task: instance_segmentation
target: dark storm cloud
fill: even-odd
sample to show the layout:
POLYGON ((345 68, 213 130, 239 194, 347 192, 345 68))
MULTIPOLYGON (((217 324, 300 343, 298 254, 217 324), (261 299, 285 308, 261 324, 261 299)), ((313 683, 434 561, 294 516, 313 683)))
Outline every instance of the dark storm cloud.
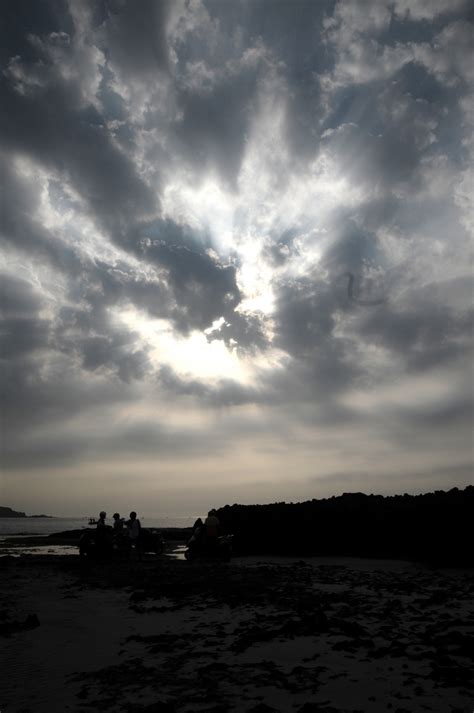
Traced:
POLYGON ((296 3, 263 1, 251 3, 245 0, 233 3, 231 8, 220 3, 207 0, 205 4, 212 16, 218 18, 222 32, 233 38, 237 27, 242 47, 264 46, 274 60, 274 64, 286 90, 284 98, 286 116, 284 140, 288 147, 291 160, 287 170, 297 170, 300 161, 307 162, 317 151, 319 139, 318 124, 323 110, 318 79, 318 74, 330 65, 331 60, 322 42, 322 20, 333 12, 334 0, 329 0, 315 3, 303 0, 296 3))
MULTIPOLYGON (((12 72, 3 77, 0 91, 8 109, 0 126, 5 147, 39 161, 66 179, 87 203, 94 219, 106 230, 111 239, 124 249, 141 256, 143 251, 142 239, 137 218, 141 215, 156 212, 160 202, 136 172, 133 161, 116 148, 97 108, 85 103, 77 81, 63 78, 48 55, 48 42, 41 40, 37 45, 37 55, 26 64, 20 56, 17 63, 20 75, 12 72), (24 78, 40 64, 50 61, 45 82, 30 87, 24 78), (28 88, 19 91, 16 82, 28 88)), ((219 265, 202 251, 178 249, 173 244, 174 233, 181 228, 168 221, 162 233, 162 242, 147 251, 147 258, 162 264, 167 270, 178 307, 176 311, 176 321, 182 331, 194 327, 207 327, 222 312, 215 306, 220 299, 224 301, 227 312, 239 302, 239 294, 235 282, 233 268, 219 265)), ((130 6, 117 8, 121 19, 131 12, 130 6)))
POLYGON ((89 205, 94 215, 107 228, 113 231, 114 239, 119 243, 125 243, 129 216, 153 211, 156 203, 151 191, 137 175, 133 163, 114 147, 98 113, 94 108, 83 104, 79 86, 58 76, 49 84, 21 94, 14 89, 13 83, 3 76, 0 82, 0 98, 6 110, 0 120, 0 130, 4 148, 28 156, 63 175, 74 187, 89 205))
POLYGON ((278 86, 278 100, 285 109, 285 142, 289 151, 288 173, 297 169, 297 161, 306 161, 315 154, 318 146, 317 123, 322 111, 318 84, 315 77, 320 55, 314 51, 314 40, 318 35, 315 25, 321 10, 299 2, 292 13, 292 22, 296 27, 286 46, 282 46, 281 38, 288 35, 284 29, 290 9, 283 4, 274 5, 270 13, 258 6, 254 26, 240 25, 238 20, 248 22, 249 5, 237 3, 232 12, 228 13, 222 5, 213 8, 223 37, 228 37, 228 45, 216 48, 203 37, 198 53, 191 43, 189 53, 179 48, 178 55, 183 67, 182 88, 178 91, 177 102, 181 115, 176 126, 177 136, 182 145, 177 147, 198 171, 217 170, 223 182, 236 191, 239 172, 255 115, 262 107, 262 93, 274 83, 278 86), (228 25, 229 14, 234 14, 237 25, 228 25), (192 82, 186 76, 186 70, 194 72, 192 82), (308 42, 311 31, 315 33, 312 45, 308 42), (304 24, 307 15, 309 24, 304 24), (302 32, 306 37, 302 43, 302 32))
MULTIPOLYGON (((231 315, 241 296, 235 282, 235 269, 231 266, 223 266, 201 249, 187 247, 181 228, 168 221, 162 225, 159 233, 169 240, 138 243, 134 251, 139 257, 145 253, 148 261, 160 267, 162 278, 152 279, 120 262, 113 265, 77 252, 73 247, 56 238, 30 215, 38 206, 38 198, 32 185, 20 177, 4 162, 3 167, 5 207, 0 220, 4 237, 14 246, 38 257, 63 273, 67 280, 66 294, 78 307, 63 309, 53 331, 50 323, 29 324, 31 329, 22 330, 20 323, 4 325, 4 339, 13 341, 9 349, 35 347, 48 341, 50 346, 72 354, 82 355, 83 366, 87 369, 115 367, 124 380, 142 377, 148 370, 147 351, 136 347, 137 336, 119 331, 113 326, 107 308, 130 304, 147 311, 151 317, 171 319, 179 331, 186 332, 193 328, 204 328, 223 315, 231 315)), ((8 289, 9 301, 13 297, 8 289)))
MULTIPOLYGON (((328 2, 182 2, 113 0, 80 3, 39 0, 33 4, 19 1, 5 4, 0 73, 1 233, 9 266, 4 275, 0 332, 4 403, 9 414, 7 463, 13 467, 79 462, 81 458, 106 458, 108 453, 203 453, 215 434, 148 426, 139 418, 136 427, 116 426, 116 434, 86 432, 80 418, 99 424, 121 406, 138 407, 146 398, 214 408, 278 407, 280 433, 309 425, 329 431, 359 421, 368 430, 381 416, 383 437, 405 443, 446 427, 447 443, 451 424, 470 420, 468 405, 455 389, 435 407, 415 407, 412 398, 400 409, 382 403, 367 414, 343 400, 355 390, 385 385, 391 370, 414 377, 440 370, 453 385, 467 353, 472 316, 464 283, 469 207, 471 44, 468 4, 460 1, 328 2), (254 368, 252 386, 229 378, 200 379, 159 361, 132 320, 166 320, 178 339, 203 330, 209 343, 217 339, 254 368), (250 234, 260 246, 276 311, 265 315, 244 305, 262 285, 245 283, 245 269, 255 259, 238 250, 250 234), (172 203, 181 186, 204 190, 213 181, 236 207, 232 220, 219 219, 219 206, 193 209, 183 191, 182 208, 172 203), (356 300, 372 283, 382 287, 384 302, 364 309, 356 300), (283 214, 281 205, 294 206, 294 221, 283 214), (132 315, 126 325, 118 320, 121 310, 132 315), (278 368, 270 368, 272 352, 278 353, 278 368), (446 282, 442 295, 429 285, 446 282), (251 360, 269 358, 266 369, 251 360), (61 438, 52 431, 62 423, 61 438), (148 396, 139 389, 151 384, 148 396)), ((230 440, 231 424, 219 434, 221 450, 230 440)))
MULTIPOLYGON (((241 300, 241 294, 236 282, 236 271, 234 265, 226 265, 211 255, 204 249, 191 244, 180 244, 168 239, 169 222, 162 232, 163 240, 144 240, 141 245, 141 250, 148 260, 165 269, 168 284, 171 289, 177 305, 173 318, 178 331, 185 332, 192 328, 203 329, 209 327, 215 319, 232 313, 241 300)), ((176 233, 174 225, 171 232, 172 236, 176 233)))
MULTIPOLYGON (((437 140, 437 132, 443 117, 443 105, 436 101, 430 102, 414 96, 395 81, 388 85, 379 83, 369 91, 361 90, 364 111, 357 122, 345 120, 334 129, 327 129, 323 135, 324 145, 331 155, 337 156, 341 174, 360 185, 364 185, 374 194, 390 196, 394 191, 406 193, 421 190, 421 170, 424 158, 433 155, 433 145, 437 140)), ((350 107, 346 110, 349 116, 353 113, 350 107)), ((441 148, 437 144, 436 153, 441 148)))
MULTIPOLYGON (((381 344, 409 369, 428 369, 454 361, 465 351, 472 316, 468 310, 457 310, 411 292, 404 301, 394 300, 397 294, 389 294, 389 302, 375 309, 354 313, 349 339, 342 340, 334 334, 338 318, 357 307, 344 302, 345 274, 353 273, 359 285, 368 284, 370 271, 381 271, 382 281, 387 263, 378 232, 387 227, 397 230, 408 201, 413 200, 411 211, 417 225, 426 220, 426 212, 450 214, 448 222, 451 227, 459 221, 460 214, 445 204, 442 210, 436 200, 430 209, 417 196, 425 187, 426 162, 446 150, 460 169, 467 160, 457 154, 463 134, 458 131, 455 143, 448 127, 459 127, 461 120, 458 102, 465 92, 464 85, 444 86, 444 68, 449 64, 462 79, 464 74, 460 65, 427 53, 423 58, 421 54, 407 56, 406 60, 391 56, 393 81, 386 83, 389 66, 377 76, 377 72, 359 75, 356 85, 347 79, 347 87, 337 88, 330 100, 321 145, 337 162, 341 175, 372 194, 354 213, 340 211, 330 229, 332 233, 329 247, 323 253, 320 265, 329 272, 279 285, 276 318, 276 343, 299 360, 312 359, 319 377, 315 380, 343 389, 356 384, 368 365, 356 367, 358 345, 381 344), (323 355, 331 366, 329 373, 325 371, 323 355)), ((362 17, 356 4, 338 5, 336 16, 342 7, 340 31, 345 33, 344 52, 351 42, 360 43, 373 31, 379 38, 387 20, 382 5, 371 7, 372 17, 362 17)), ((276 264, 283 265, 291 254, 291 249, 280 250, 285 241, 280 241, 268 250, 276 264)), ((396 45, 401 28, 397 26, 385 45, 396 45)), ((439 30, 439 25, 422 38, 431 41, 439 30)), ((396 276, 407 287, 408 273, 396 276)), ((336 69, 344 53, 334 53, 336 69)), ((443 214, 435 232, 442 235, 443 214)), ((311 381, 305 373, 305 383, 310 387, 311 381)))
POLYGON ((27 318, 38 313, 40 311, 43 301, 41 293, 34 284, 28 280, 18 276, 14 276, 3 272, 0 276, 0 314, 2 318, 27 318))
POLYGON ((292 404, 314 404, 314 414, 305 414, 304 418, 335 425, 341 420, 350 420, 353 416, 348 410, 337 404, 337 400, 345 390, 357 384, 367 369, 357 358, 357 341, 337 333, 338 315, 351 308, 346 292, 337 281, 329 280, 321 273, 312 277, 281 283, 278 288, 274 343, 291 357, 285 369, 267 376, 267 385, 275 400, 292 404))
MULTIPOLYGON (((84 364, 88 366, 103 364, 109 361, 117 365, 121 374, 127 379, 134 373, 139 373, 139 364, 144 365, 144 357, 136 352, 127 353, 126 346, 131 336, 119 336, 110 324, 110 319, 104 308, 121 300, 126 301, 126 281, 120 282, 109 267, 79 255, 73 248, 58 240, 27 214, 34 209, 35 202, 26 185, 12 171, 4 170, 5 206, 0 223, 3 235, 13 247, 22 248, 27 256, 34 255, 62 272, 67 279, 66 294, 76 302, 82 301, 83 308, 63 309, 59 318, 38 319, 36 315, 41 305, 48 306, 41 294, 41 289, 34 291, 31 285, 10 275, 6 276, 3 284, 2 339, 11 358, 19 349, 23 353, 46 347, 60 351, 82 351, 84 355, 84 364), (109 347, 101 351, 102 358, 94 357, 94 339, 109 347), (99 308, 94 309, 98 286, 100 286, 101 303, 99 308), (74 337, 68 337, 67 331, 68 323, 74 328, 74 337), (105 351, 110 351, 110 356, 106 358, 105 351), (96 337, 89 336, 92 331, 96 337)), ((127 276, 117 270, 117 275, 127 276)))
POLYGON ((37 428, 55 429, 58 423, 63 424, 86 412, 106 411, 109 406, 132 402, 136 395, 132 388, 125 386, 114 380, 84 380, 69 358, 50 354, 47 360, 35 354, 21 355, 14 360, 9 360, 3 366, 1 380, 2 408, 5 417, 2 423, 3 434, 9 436, 13 444, 22 433, 37 428))
POLYGON ((324 350, 327 344, 331 341, 335 324, 334 314, 336 307, 334 290, 326 283, 322 279, 318 281, 306 278, 281 285, 278 294, 277 323, 277 344, 287 352, 296 356, 311 354, 317 348, 324 350))
POLYGON ((20 55, 28 61, 36 59, 36 53, 28 39, 30 34, 60 36, 60 33, 65 32, 70 36, 74 33, 74 23, 69 11, 67 0, 39 0, 33 4, 26 0, 8 0, 2 6, 2 22, 0 28, 0 55, 5 65, 12 57, 20 55))
POLYGON ((364 225, 346 217, 341 220, 341 224, 334 227, 334 232, 332 241, 322 258, 322 263, 333 279, 347 272, 360 272, 365 264, 380 264, 382 253, 376 235, 364 225))
POLYGON ((23 402, 23 394, 30 388, 33 375, 37 373, 38 363, 42 363, 41 356, 50 345, 52 331, 50 320, 41 318, 39 314, 43 301, 40 294, 28 280, 6 274, 1 275, 0 336, 0 360, 2 367, 0 377, 0 389, 2 401, 2 429, 3 433, 11 429, 15 432, 20 422, 22 426, 35 409, 36 405, 27 398, 23 402))
POLYGON ((146 350, 140 349, 133 350, 136 340, 133 334, 125 332, 104 336, 93 336, 86 338, 79 344, 83 357, 83 369, 94 371, 102 367, 116 368, 119 376, 123 381, 129 382, 133 378, 142 379, 150 368, 147 357, 146 350))
POLYGON ((166 37, 166 28, 167 20, 172 4, 171 0, 144 0, 138 4, 132 0, 105 0, 100 3, 88 2, 89 9, 93 14, 93 22, 99 32, 100 44, 125 76, 132 80, 138 76, 146 77, 158 71, 165 71, 168 67, 168 49, 166 37))
POLYGON ((469 336, 473 321, 473 310, 469 309, 460 311, 439 303, 417 301, 415 292, 413 302, 398 308, 387 305, 380 309, 364 315, 359 324, 359 335, 369 343, 381 345, 400 356, 405 362, 408 369, 425 370, 459 358, 465 351, 470 341, 469 336))
MULTIPOLYGON (((99 313, 105 319, 104 307, 129 300, 144 308, 148 307, 153 314, 160 314, 159 305, 166 316, 171 309, 172 297, 163 282, 153 281, 131 269, 129 265, 119 263, 111 264, 89 256, 71 244, 60 238, 46 228, 33 216, 40 205, 34 183, 18 175, 5 160, 1 163, 4 203, 0 218, 0 225, 3 239, 8 242, 11 249, 23 250, 25 256, 30 256, 58 271, 66 280, 66 291, 77 306, 82 301, 84 306, 75 308, 90 315, 90 320, 99 313), (96 305, 100 310, 94 311, 96 305)), ((10 276, 5 284, 4 298, 6 307, 19 291, 16 281, 10 276)))
POLYGON ((226 75, 211 88, 201 92, 185 90, 180 93, 178 100, 183 115, 176 128, 178 138, 183 144, 183 154, 190 157, 194 164, 195 169, 205 172, 214 167, 218 170, 223 181, 228 182, 233 189, 240 169, 245 146, 246 135, 249 129, 252 112, 252 100, 256 90, 256 71, 252 68, 234 76, 226 75))
POLYGON ((38 191, 33 181, 29 181, 22 177, 16 172, 8 159, 8 154, 0 154, 0 173, 2 181, 2 209, 0 213, 0 228, 3 241, 7 243, 11 249, 17 249, 31 255, 41 263, 47 263, 68 276, 77 274, 81 269, 79 257, 72 246, 61 240, 56 240, 49 230, 33 217, 40 204, 38 191))
MULTIPOLYGON (((151 370, 148 354, 148 348, 144 346, 138 334, 132 330, 117 325, 107 309, 107 297, 102 294, 103 302, 99 307, 87 302, 87 294, 83 308, 63 308, 60 312, 54 326, 52 346, 60 353, 73 357, 77 365, 86 370, 92 372, 117 374, 121 380, 128 383, 134 379, 143 379, 151 370)), ((93 300, 97 300, 96 294, 93 300)))
POLYGON ((45 320, 24 318, 19 319, 11 318, 3 319, 0 326, 0 359, 14 360, 33 351, 49 346, 49 339, 51 331, 49 322, 45 320))

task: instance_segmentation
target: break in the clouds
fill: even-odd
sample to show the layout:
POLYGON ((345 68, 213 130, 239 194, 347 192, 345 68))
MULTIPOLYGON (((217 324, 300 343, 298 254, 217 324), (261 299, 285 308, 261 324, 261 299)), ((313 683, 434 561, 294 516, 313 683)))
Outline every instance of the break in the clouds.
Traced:
POLYGON ((3 5, 0 82, 1 215, 2 502, 21 509, 76 512, 89 508, 134 506, 148 512, 194 512, 213 503, 312 498, 348 490, 414 492, 469 483, 472 463, 472 286, 470 241, 473 233, 472 138, 473 85, 472 18, 468 0, 286 1, 142 0, 42 0, 34 3, 12 0, 3 5))

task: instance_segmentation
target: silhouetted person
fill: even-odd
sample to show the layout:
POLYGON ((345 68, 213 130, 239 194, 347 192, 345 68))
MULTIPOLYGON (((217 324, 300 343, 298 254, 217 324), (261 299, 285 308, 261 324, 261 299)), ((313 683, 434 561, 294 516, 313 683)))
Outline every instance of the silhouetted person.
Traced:
POLYGON ((105 551, 107 543, 107 527, 105 522, 106 518, 106 512, 102 510, 99 514, 99 519, 97 523, 96 530, 96 535, 97 547, 100 554, 103 555, 105 551))
POLYGON ((124 522, 123 518, 120 518, 120 513, 114 513, 113 518, 114 521, 113 526, 113 541, 116 548, 121 548, 124 543, 124 522))
POLYGON ((193 534, 194 534, 196 530, 203 527, 203 522, 201 518, 199 517, 195 522, 192 528, 193 534))
POLYGON ((209 547, 215 547, 217 543, 218 532, 220 524, 217 515, 216 510, 212 509, 208 514, 208 516, 205 521, 206 535, 206 542, 209 547))
POLYGON ((188 548, 197 548, 203 544, 205 539, 205 527, 203 522, 201 518, 198 518, 195 522, 192 528, 192 534, 187 543, 188 548))
POLYGON ((127 526, 131 544, 136 549, 138 556, 140 560, 142 559, 141 544, 141 525, 140 521, 137 517, 137 513, 133 510, 130 514, 130 518, 128 522, 127 521, 127 526))

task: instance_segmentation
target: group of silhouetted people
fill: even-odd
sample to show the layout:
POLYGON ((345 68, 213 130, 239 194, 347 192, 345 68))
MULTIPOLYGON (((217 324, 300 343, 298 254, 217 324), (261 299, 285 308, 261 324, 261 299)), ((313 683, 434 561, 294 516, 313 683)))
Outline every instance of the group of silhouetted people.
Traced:
MULTIPOLYGON (((123 518, 121 518, 119 513, 114 513, 113 518, 114 522, 113 527, 112 536, 114 544, 119 547, 126 541, 127 541, 131 549, 135 549, 140 560, 142 558, 141 537, 141 524, 136 512, 132 511, 127 521, 123 518)), ((106 522, 105 521, 107 516, 105 511, 101 511, 99 515, 99 519, 97 523, 97 543, 100 549, 102 546, 105 550, 108 535, 106 522)))
MULTIPOLYGON (((118 549, 130 548, 130 551, 135 550, 140 560, 142 559, 142 527, 135 511, 130 512, 130 519, 126 521, 118 513, 114 513, 112 530, 106 523, 106 511, 101 511, 97 522, 96 541, 99 552, 104 553, 111 545, 118 549)), ((211 509, 204 521, 199 517, 193 525, 191 538, 188 542, 188 547, 199 549, 203 547, 210 550, 217 548, 220 525, 216 510, 211 509)))

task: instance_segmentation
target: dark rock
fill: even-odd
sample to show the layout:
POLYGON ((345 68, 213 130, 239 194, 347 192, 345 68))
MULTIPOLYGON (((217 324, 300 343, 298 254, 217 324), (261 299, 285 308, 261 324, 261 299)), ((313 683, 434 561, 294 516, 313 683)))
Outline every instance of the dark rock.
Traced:
POLYGON ((40 624, 39 620, 36 614, 31 614, 26 617, 24 621, 20 621, 16 620, 9 622, 7 621, 0 625, 0 636, 4 636, 7 637, 15 633, 22 631, 30 630, 38 627, 40 624))
POLYGON ((37 615, 35 614, 29 614, 26 618, 23 624, 22 628, 26 630, 35 628, 40 626, 40 622, 37 615))
POLYGON ((323 610, 319 610, 314 612, 309 612, 305 614, 301 617, 302 623, 306 633, 323 632, 328 631, 329 625, 328 619, 326 615, 323 610))

